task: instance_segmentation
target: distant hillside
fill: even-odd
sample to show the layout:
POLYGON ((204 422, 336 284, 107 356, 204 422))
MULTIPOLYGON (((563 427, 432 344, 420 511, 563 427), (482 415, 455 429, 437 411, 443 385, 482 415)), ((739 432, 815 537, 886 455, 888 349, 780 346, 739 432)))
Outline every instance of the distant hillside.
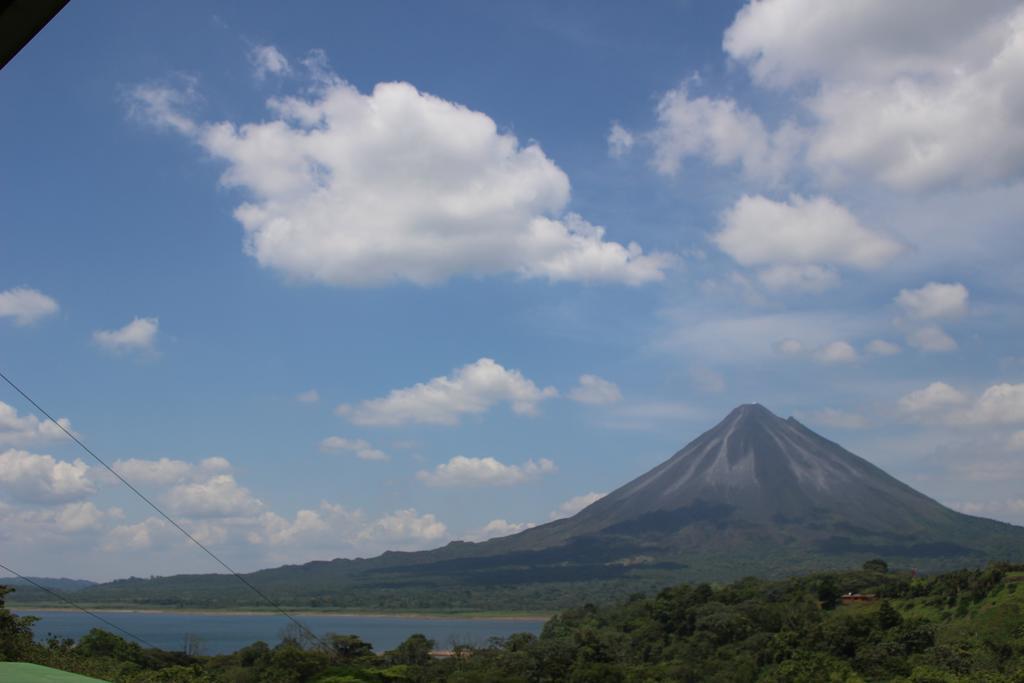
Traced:
POLYGON ((33 591, 44 593, 34 586, 31 582, 52 590, 63 592, 74 592, 86 588, 97 585, 97 582, 79 579, 36 577, 28 577, 31 581, 13 577, 0 577, 0 584, 14 587, 21 593, 33 591))
MULTIPOLYGON (((791 418, 783 420, 757 404, 741 406, 665 462, 594 503, 575 516, 481 543, 455 542, 437 550, 409 553, 389 552, 372 559, 322 561, 254 572, 246 578, 280 601, 291 606, 396 610, 555 609, 586 601, 608 600, 686 580, 724 581, 747 576, 778 577, 811 571, 854 567, 875 556, 925 572, 980 566, 991 560, 1024 561, 1024 528, 958 513, 925 496, 791 418)), ((235 578, 221 575, 184 575, 164 578, 122 580, 83 589, 77 598, 101 604, 138 604, 156 606, 233 607, 257 604, 235 578)))

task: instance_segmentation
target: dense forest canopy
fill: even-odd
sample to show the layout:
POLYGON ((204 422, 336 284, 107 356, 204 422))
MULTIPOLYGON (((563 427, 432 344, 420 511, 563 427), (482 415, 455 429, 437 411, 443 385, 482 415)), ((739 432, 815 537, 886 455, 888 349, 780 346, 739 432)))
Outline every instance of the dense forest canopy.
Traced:
POLYGON ((547 623, 539 637, 524 633, 478 645, 436 643, 415 634, 395 649, 380 654, 358 636, 329 634, 324 645, 304 640, 298 631, 283 634, 282 642, 273 647, 260 641, 227 656, 202 656, 200 646, 187 653, 148 649, 96 628, 77 642, 52 638, 43 644, 31 640, 32 618, 18 617, 0 606, 0 659, 33 662, 108 680, 141 683, 209 682, 342 683, 399 681, 516 682, 576 681, 580 683, 670 681, 742 682, 901 681, 920 683, 1024 683, 1024 565, 993 564, 983 570, 963 570, 927 577, 891 570, 877 559, 857 571, 822 573, 776 581, 748 578, 724 586, 684 584, 606 606, 584 605, 558 614, 547 623), (447 657, 432 656, 435 648, 450 648, 447 657))

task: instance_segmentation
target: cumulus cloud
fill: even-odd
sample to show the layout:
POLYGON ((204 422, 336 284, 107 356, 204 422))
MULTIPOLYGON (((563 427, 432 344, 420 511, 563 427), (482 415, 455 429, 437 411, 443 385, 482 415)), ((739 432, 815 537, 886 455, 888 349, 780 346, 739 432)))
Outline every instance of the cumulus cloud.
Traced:
POLYGON ((338 413, 348 417, 353 423, 361 425, 396 425, 408 423, 421 423, 447 425, 456 425, 462 415, 483 413, 499 402, 508 402, 516 413, 528 415, 536 414, 538 404, 543 400, 558 395, 553 386, 541 389, 517 370, 508 370, 490 358, 482 358, 475 362, 455 370, 451 376, 443 376, 406 388, 393 390, 385 397, 364 401, 355 406, 343 405, 338 407, 338 413))
POLYGON ((917 416, 929 414, 965 403, 968 399, 965 395, 948 384, 941 382, 934 382, 926 387, 912 392, 899 399, 899 409, 905 414, 917 416))
POLYGON ((297 395, 296 400, 302 403, 315 403, 319 401, 320 395, 316 389, 310 389, 297 395))
POLYGON ((194 463, 164 457, 156 460, 150 460, 133 458, 117 460, 112 464, 112 468, 129 482, 156 485, 168 485, 185 481, 205 480, 211 475, 231 470, 230 462, 221 457, 213 457, 194 463))
POLYGON ((953 182, 969 185, 1018 178, 1024 169, 1024 127, 1021 122, 1024 82, 1018 77, 1024 60, 1024 8, 1011 0, 995 0, 966 4, 951 0, 915 0, 895 4, 877 0, 849 3, 818 3, 813 0, 769 0, 745 5, 725 34, 724 46, 729 55, 746 65, 755 81, 769 87, 786 88, 807 82, 817 89, 804 102, 818 124, 810 135, 808 160, 822 170, 863 172, 895 188, 925 188, 953 182))
POLYGON ((968 289, 960 283, 945 283, 929 282, 921 288, 913 290, 903 289, 895 299, 896 304, 911 317, 919 319, 958 318, 966 314, 968 307, 968 289))
MULTIPOLYGON (((844 207, 825 197, 806 198, 793 194, 787 202, 778 202, 763 196, 744 195, 723 214, 723 229, 711 237, 719 248, 740 263, 747 266, 828 264, 867 269, 879 268, 902 250, 899 244, 883 234, 866 228, 844 207)), ((809 276, 820 281, 825 275, 809 276)))
POLYGON ((371 551, 381 550, 397 546, 417 547, 436 542, 446 537, 448 527, 431 513, 420 514, 413 508, 399 510, 371 519, 361 510, 350 509, 323 500, 317 509, 302 509, 297 511, 293 519, 288 519, 268 510, 256 518, 246 537, 250 544, 288 547, 290 552, 312 547, 323 547, 326 552, 336 552, 340 544, 371 551))
POLYGON ((867 353, 880 356, 888 356, 897 354, 901 352, 900 346, 894 343, 880 339, 876 339, 869 342, 865 349, 867 353))
POLYGON ((94 332, 93 337, 96 343, 105 348, 112 351, 150 351, 154 349, 159 326, 158 318, 136 318, 121 328, 110 330, 102 330, 94 332))
POLYGON ((252 48, 248 56, 253 67, 256 78, 262 81, 268 74, 277 75, 287 75, 292 71, 287 58, 273 45, 263 45, 252 48))
POLYGON ((774 132, 769 132, 757 115, 739 107, 734 100, 727 98, 691 97, 688 86, 685 84, 664 94, 657 107, 658 125, 648 136, 654 147, 654 166, 661 174, 672 175, 677 173, 683 161, 689 157, 701 157, 717 166, 739 164, 747 176, 770 181, 779 181, 799 149, 802 133, 793 123, 787 122, 774 132))
POLYGON ((358 535, 360 539, 369 540, 380 540, 396 542, 415 541, 435 541, 445 537, 447 530, 446 525, 439 520, 432 514, 419 515, 415 509, 409 508, 383 516, 372 523, 358 535))
POLYGON ((967 410, 955 416, 956 421, 979 425, 1024 423, 1024 384, 1003 383, 988 387, 974 402, 967 410))
POLYGON ((173 513, 192 518, 208 518, 247 516, 258 514, 263 507, 263 503, 244 487, 238 484, 231 474, 218 474, 206 480, 179 484, 171 488, 163 497, 168 507, 173 513))
POLYGON ((100 531, 108 520, 117 520, 123 518, 123 511, 115 507, 102 510, 90 501, 82 501, 44 507, 10 506, 0 500, 0 516, 4 521, 3 529, 0 533, 0 537, 32 542, 58 540, 65 540, 68 536, 100 531))
POLYGON ((560 504, 557 509, 551 512, 549 516, 551 520, 567 517, 571 517, 606 495, 606 493, 588 492, 588 493, 573 497, 560 504))
POLYGON ((154 536, 164 535, 169 537, 171 532, 171 526, 162 519, 155 517, 150 517, 143 521, 132 524, 124 524, 116 526, 108 532, 103 546, 105 550, 113 552, 127 550, 141 550, 151 547, 154 536))
POLYGON ((858 354, 852 345, 845 341, 834 341, 824 346, 815 353, 815 357, 819 362, 829 364, 855 362, 858 358, 858 354))
POLYGON ((331 436, 322 440, 320 446, 321 450, 326 452, 347 451, 353 453, 359 458, 364 460, 379 461, 388 460, 389 456, 384 452, 371 446, 366 440, 360 439, 352 439, 336 436, 331 436))
POLYGON ((80 458, 71 462, 58 460, 52 456, 35 454, 22 450, 10 449, 0 453, 0 487, 13 498, 29 503, 50 504, 77 500, 87 497, 96 491, 94 483, 89 477, 89 467, 80 458))
POLYGON ((150 87, 135 91, 135 110, 157 124, 175 128, 228 166, 221 183, 244 190, 249 198, 234 212, 245 231, 244 250, 261 264, 295 279, 347 286, 371 286, 403 281, 427 286, 459 275, 478 276, 507 274, 558 281, 611 282, 638 285, 660 280, 675 258, 663 253, 644 253, 638 244, 606 241, 604 229, 566 211, 570 192, 567 175, 534 142, 523 146, 485 114, 419 91, 409 83, 380 83, 367 95, 327 71, 322 59, 307 60, 317 84, 309 97, 274 98, 269 101, 270 119, 263 122, 199 124, 176 112, 174 93, 159 94, 150 87))
POLYGON ((635 139, 632 133, 617 123, 613 123, 607 138, 609 155, 613 158, 620 158, 629 152, 633 147, 635 143, 635 139))
POLYGON ((49 315, 55 314, 59 309, 58 303, 50 297, 36 290, 24 287, 16 287, 0 293, 0 318, 12 318, 15 324, 21 326, 29 325, 49 315))
POLYGON ((181 77, 178 85, 174 87, 158 84, 142 84, 135 87, 130 91, 128 99, 129 115, 133 118, 160 129, 170 130, 191 137, 199 132, 200 126, 186 113, 198 98, 195 79, 190 77, 181 77))
POLYGON ((555 471, 555 466, 552 461, 544 458, 535 461, 531 459, 520 465, 507 465, 492 457, 481 458, 460 456, 455 456, 446 463, 439 464, 433 471, 422 470, 417 473, 417 478, 430 486, 444 487, 504 486, 522 483, 555 471))
POLYGON ((466 540, 477 541, 483 541, 491 538, 502 537, 512 535, 536 526, 533 522, 516 523, 507 521, 503 519, 494 519, 481 528, 466 535, 466 540))
POLYGON ((621 392, 616 384, 592 374, 585 374, 580 376, 578 385, 569 391, 568 397, 572 400, 583 403, 596 405, 614 403, 622 399, 621 392))
MULTIPOLYGON (((41 420, 33 415, 20 416, 15 408, 6 403, 0 401, 0 445, 11 445, 18 446, 67 438, 65 432, 49 420, 41 420)), ((57 422, 72 434, 71 423, 67 418, 59 418, 57 422)))
POLYGON ((907 343, 911 346, 925 352, 948 352, 958 349, 958 343, 941 328, 935 325, 928 325, 913 330, 907 334, 907 343))

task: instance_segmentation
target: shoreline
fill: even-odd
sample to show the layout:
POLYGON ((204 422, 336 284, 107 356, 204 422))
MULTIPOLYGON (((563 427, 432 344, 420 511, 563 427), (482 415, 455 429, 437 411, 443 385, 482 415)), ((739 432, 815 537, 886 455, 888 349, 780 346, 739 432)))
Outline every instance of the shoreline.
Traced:
MULTIPOLYGON (((467 613, 395 612, 323 611, 293 610, 285 608, 292 616, 311 617, 321 616, 330 617, 367 618, 381 619, 394 618, 420 620, 481 620, 504 621, 547 621, 555 614, 521 614, 499 613, 495 614, 467 613)), ((266 610, 181 608, 177 609, 134 607, 84 607, 91 612, 113 614, 175 614, 189 616, 282 616, 278 611, 266 610)), ((70 607, 20 605, 7 603, 7 608, 12 612, 80 612, 81 610, 70 607)))

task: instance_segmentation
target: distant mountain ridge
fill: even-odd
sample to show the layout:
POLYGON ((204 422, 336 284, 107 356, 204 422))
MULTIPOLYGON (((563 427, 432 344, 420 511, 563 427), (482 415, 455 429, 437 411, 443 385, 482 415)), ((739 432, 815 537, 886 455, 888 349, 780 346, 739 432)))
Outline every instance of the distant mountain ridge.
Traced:
MULTIPOLYGON (((813 570, 852 567, 876 556, 927 572, 980 565, 989 560, 1024 561, 1024 527, 956 513, 791 418, 782 419, 757 403, 737 407, 727 417, 664 462, 571 516, 509 536, 476 543, 457 541, 432 551, 387 553, 371 559, 321 561, 254 572, 246 578, 291 605, 410 609, 550 609, 596 596, 616 597, 685 580, 728 580, 748 575, 779 576, 813 570)), ((118 581, 82 589, 80 599, 162 605, 230 606, 254 602, 232 576, 199 575, 118 581)))

